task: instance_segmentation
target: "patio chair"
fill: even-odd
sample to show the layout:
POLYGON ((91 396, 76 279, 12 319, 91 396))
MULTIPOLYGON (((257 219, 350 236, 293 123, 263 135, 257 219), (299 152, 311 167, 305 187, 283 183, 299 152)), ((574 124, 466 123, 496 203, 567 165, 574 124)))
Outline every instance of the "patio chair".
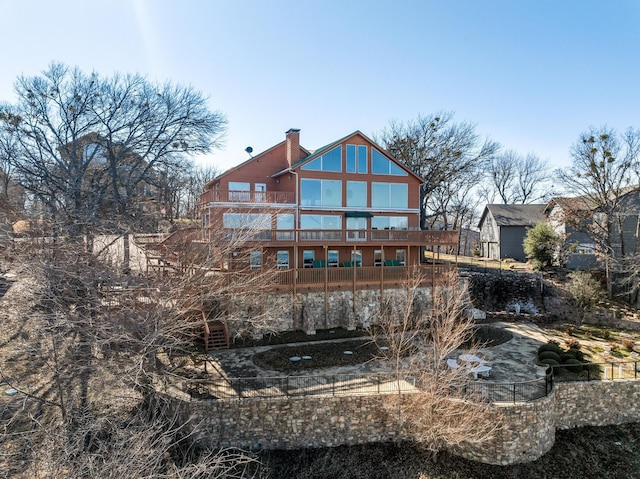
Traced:
POLYGON ((451 358, 446 360, 447 364, 452 371, 453 371, 457 370, 460 366, 457 361, 458 360, 452 359, 451 358))

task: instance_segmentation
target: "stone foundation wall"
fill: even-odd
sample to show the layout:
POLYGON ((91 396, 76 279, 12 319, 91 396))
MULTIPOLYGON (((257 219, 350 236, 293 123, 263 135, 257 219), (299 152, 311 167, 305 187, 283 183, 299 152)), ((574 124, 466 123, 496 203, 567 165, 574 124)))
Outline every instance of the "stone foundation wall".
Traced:
MULTIPOLYGON (((236 447, 252 449, 291 449, 328 447, 390 441, 399 437, 393 417, 383 405, 384 395, 366 396, 324 397, 319 396, 259 399, 246 399, 234 401, 201 401, 187 402, 171 399, 184 422, 190 424, 198 440, 212 447, 236 447)), ((486 420, 495 423, 501 415, 505 425, 492 439, 480 447, 466 446, 457 448, 454 452, 462 457, 486 463, 505 465, 533 461, 550 450, 555 440, 555 430, 584 426, 600 426, 640 421, 640 380, 606 381, 557 383, 550 395, 540 400, 524 403, 497 403, 486 416, 486 420)))
MULTIPOLYGON (((380 315, 381 294, 380 290, 357 290, 355 296, 355 306, 353 291, 333 291, 328 293, 326 301, 324 292, 297 293, 295 300, 291 294, 275 295, 259 295, 252 297, 243 296, 232 302, 229 308, 231 312, 229 323, 232 335, 238 334, 259 337, 268 332, 277 332, 295 330, 302 330, 309 334, 315 334, 315 330, 341 327, 350 330, 374 324, 380 315), (263 318, 259 321, 252 321, 257 317, 263 318), (261 322, 265 327, 260 327, 261 322)), ((431 303, 431 292, 429 288, 419 288, 415 293, 414 310, 425 308, 431 303)), ((382 292, 385 301, 394 298, 398 300, 406 296, 406 290, 402 289, 390 290, 382 292)))

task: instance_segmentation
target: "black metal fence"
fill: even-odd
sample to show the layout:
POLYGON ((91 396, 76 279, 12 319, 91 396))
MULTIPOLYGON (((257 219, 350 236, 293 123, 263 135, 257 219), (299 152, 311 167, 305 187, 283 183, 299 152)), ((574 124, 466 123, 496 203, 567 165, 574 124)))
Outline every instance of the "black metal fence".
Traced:
POLYGON ((558 381, 583 381, 604 380, 637 379, 640 377, 640 360, 632 361, 620 361, 596 363, 589 363, 570 365, 562 365, 552 366, 552 373, 554 378, 558 381))
MULTIPOLYGON (((316 396, 320 395, 336 397, 398 393, 414 393, 420 391, 420 374, 398 376, 394 373, 371 373, 369 374, 347 374, 300 376, 226 378, 200 380, 182 379, 182 390, 189 395, 191 400, 234 400, 246 398, 262 398, 316 396)), ((466 382, 455 388, 454 393, 466 398, 494 402, 512 402, 531 401, 544 397, 550 393, 552 388, 552 375, 525 382, 509 383, 496 383, 485 381, 466 382)))

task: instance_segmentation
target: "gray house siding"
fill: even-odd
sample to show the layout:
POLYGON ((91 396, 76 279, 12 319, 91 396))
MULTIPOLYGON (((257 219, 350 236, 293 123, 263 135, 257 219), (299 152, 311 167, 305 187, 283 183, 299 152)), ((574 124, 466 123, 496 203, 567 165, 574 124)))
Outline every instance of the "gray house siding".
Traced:
POLYGON ((526 256, 524 252, 523 243, 528 228, 523 226, 504 226, 500 228, 500 259, 510 258, 520 261, 526 261, 526 256))

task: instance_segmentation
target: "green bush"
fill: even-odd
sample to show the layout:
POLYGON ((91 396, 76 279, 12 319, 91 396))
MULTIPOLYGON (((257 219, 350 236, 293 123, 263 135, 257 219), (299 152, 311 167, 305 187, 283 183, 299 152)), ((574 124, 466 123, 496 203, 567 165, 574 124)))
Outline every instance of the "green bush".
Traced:
POLYGON ((566 354, 571 354, 576 359, 582 362, 585 360, 585 355, 581 350, 577 349, 569 349, 566 354))
POLYGON ((549 358, 544 359, 540 360, 540 364, 543 364, 549 366, 559 366, 558 360, 557 362, 556 360, 549 358))
POLYGON ((567 352, 560 355, 560 361, 561 363, 565 363, 569 360, 576 360, 576 357, 572 354, 567 352))
POLYGON ((564 364, 565 369, 571 372, 576 373, 580 372, 583 368, 582 364, 579 360, 575 359, 568 359, 564 364))
POLYGON ((553 351, 543 351, 538 356, 541 361, 545 359, 552 359, 558 363, 562 362, 561 361, 561 356, 557 353, 553 351))
POLYGON ((559 355, 563 353, 563 351, 558 344, 554 343, 548 343, 543 345, 538 348, 538 353, 540 354, 544 352, 549 351, 553 352, 559 355))

